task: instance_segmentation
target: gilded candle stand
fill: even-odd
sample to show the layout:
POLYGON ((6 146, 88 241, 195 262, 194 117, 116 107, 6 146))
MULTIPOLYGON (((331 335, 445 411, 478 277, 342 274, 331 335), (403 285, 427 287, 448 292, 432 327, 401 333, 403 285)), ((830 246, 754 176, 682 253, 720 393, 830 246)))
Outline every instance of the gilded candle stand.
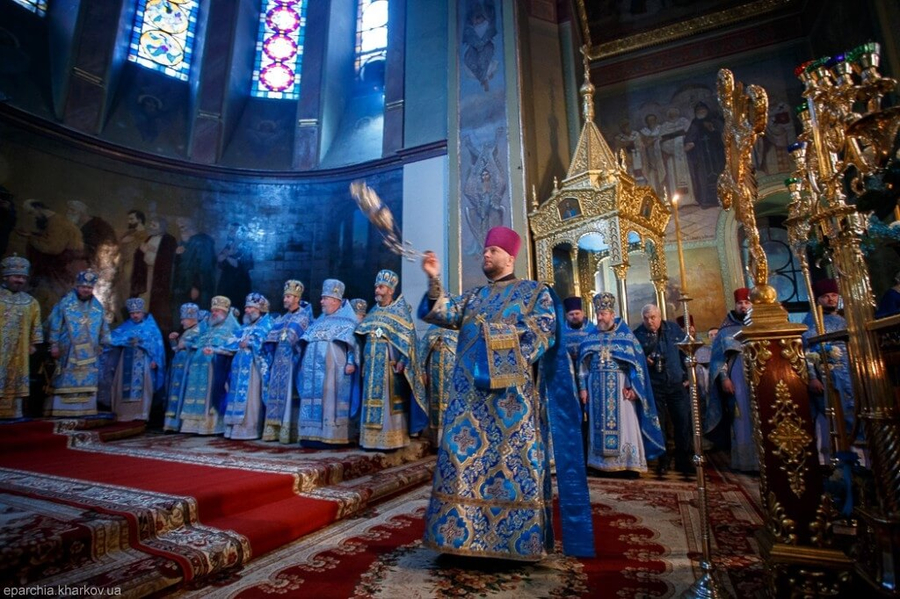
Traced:
POLYGON ((879 326, 873 322, 873 294, 860 242, 866 233, 866 220, 847 200, 845 189, 861 196, 867 179, 882 172, 889 160, 895 158, 897 134, 900 129, 900 109, 880 107, 883 96, 895 90, 896 81, 879 74, 880 46, 870 42, 844 54, 823 58, 801 65, 794 71, 804 86, 805 103, 797 110, 804 128, 799 138, 803 145, 795 148, 796 176, 810 200, 812 230, 829 251, 844 304, 847 342, 857 410, 867 443, 874 493, 861 493, 862 504, 854 511, 861 521, 852 551, 858 575, 883 596, 900 596, 897 579, 900 568, 900 428, 896 397, 885 370, 884 343, 879 347, 879 326))
POLYGON ((754 440, 760 459, 760 492, 766 515, 766 526, 758 535, 767 575, 770 594, 776 597, 804 597, 837 596, 848 589, 851 581, 852 562, 842 551, 827 547, 825 523, 833 512, 819 469, 814 430, 809 407, 808 375, 801 337, 807 327, 789 322, 787 312, 778 301, 776 290, 768 284, 768 269, 765 254, 760 244, 754 211, 757 189, 752 163, 752 148, 765 129, 768 101, 763 88, 737 83, 729 70, 721 69, 718 76, 717 93, 725 120, 723 138, 726 150, 726 164, 717 188, 724 209, 734 209, 736 219, 741 222, 750 245, 753 309, 743 329, 734 337, 741 342, 746 380, 749 387, 754 440))

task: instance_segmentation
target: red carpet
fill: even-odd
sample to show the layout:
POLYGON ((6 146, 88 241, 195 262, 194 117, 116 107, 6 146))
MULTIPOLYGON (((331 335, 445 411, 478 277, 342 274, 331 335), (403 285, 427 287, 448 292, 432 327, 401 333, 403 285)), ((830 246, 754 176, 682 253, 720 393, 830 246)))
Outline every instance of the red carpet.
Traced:
POLYGON ((260 555, 334 521, 338 506, 334 502, 298 496, 293 492, 294 480, 292 476, 193 465, 156 460, 68 450, 68 436, 53 434, 55 422, 30 422, 0 428, 0 467, 10 468, 63 477, 75 475, 80 480, 193 498, 197 499, 199 520, 205 525, 226 530, 232 530, 248 538, 254 554, 260 555))

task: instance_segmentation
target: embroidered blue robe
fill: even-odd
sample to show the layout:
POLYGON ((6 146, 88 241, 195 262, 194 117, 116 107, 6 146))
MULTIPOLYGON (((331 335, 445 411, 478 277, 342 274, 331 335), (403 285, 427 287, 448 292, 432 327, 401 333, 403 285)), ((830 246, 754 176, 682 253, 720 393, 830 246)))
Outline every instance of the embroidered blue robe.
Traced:
POLYGON ((181 413, 181 432, 205 435, 218 434, 224 432, 223 414, 220 405, 220 398, 215 396, 214 387, 214 366, 216 355, 215 350, 223 347, 239 326, 230 310, 224 320, 215 326, 208 319, 196 341, 197 349, 192 355, 186 369, 184 395, 181 413), (214 352, 208 355, 203 350, 210 347, 214 352))
POLYGON ((646 471, 646 460, 657 458, 665 452, 665 443, 661 429, 642 347, 628 326, 617 317, 612 331, 601 331, 595 327, 594 332, 585 336, 579 347, 578 362, 580 366, 580 388, 589 392, 587 408, 589 426, 588 465, 606 471, 628 470, 646 471), (624 400, 621 392, 626 385, 638 394, 635 401, 624 400), (636 422, 626 411, 633 410, 637 416, 636 422))
POLYGON ((425 518, 424 545, 443 553, 528 561, 542 560, 553 547, 551 474, 549 461, 548 406, 558 475, 564 551, 571 555, 593 556, 593 536, 581 438, 581 412, 569 377, 567 354, 558 351, 563 317, 561 303, 549 287, 535 281, 504 280, 469 290, 461 296, 444 295, 436 300, 424 296, 418 315, 427 322, 459 331, 456 365, 453 374, 453 391, 443 418, 443 433, 439 447, 431 500, 425 518), (535 366, 543 356, 541 389, 535 380, 535 366))
POLYGON ((707 432, 712 430, 721 420, 726 405, 732 408, 734 415, 731 434, 731 468, 743 471, 759 471, 759 459, 753 439, 753 430, 749 388, 746 381, 742 352, 742 344, 733 337, 743 328, 743 322, 732 312, 728 312, 713 343, 709 367, 710 389, 706 423, 707 432), (724 393, 721 388, 722 377, 729 377, 734 386, 735 394, 730 396, 724 393))
POLYGON ((197 343, 206 322, 200 322, 189 329, 180 336, 178 343, 182 348, 175 351, 169 370, 167 393, 167 401, 164 424, 164 430, 171 431, 179 431, 181 427, 181 415, 186 385, 185 376, 187 372, 187 367, 197 348, 197 343))
POLYGON ((96 396, 98 388, 101 347, 109 341, 109 331, 100 302, 94 296, 86 302, 80 301, 74 290, 66 294, 52 310, 48 322, 49 329, 48 342, 58 345, 60 353, 52 380, 45 412, 46 416, 76 416, 97 414, 96 396))
POLYGON ((114 360, 116 367, 116 372, 113 384, 115 388, 112 393, 112 410, 117 416, 118 420, 148 419, 154 393, 161 390, 165 384, 165 352, 161 333, 152 315, 146 314, 141 323, 134 323, 130 318, 110 333, 110 347, 106 359, 114 360), (157 368, 151 368, 152 361, 156 363, 157 368))
POLYGON ((428 425, 427 406, 416 352, 417 337, 410 307, 401 295, 387 306, 375 305, 356 329, 356 334, 365 338, 362 407, 360 438, 360 446, 367 449, 395 449, 409 445, 410 435, 421 432, 428 425), (394 369, 397 364, 403 365, 403 372, 397 373, 394 369))
POLYGON ((458 334, 456 330, 447 329, 431 324, 421 339, 418 355, 422 365, 421 369, 426 379, 425 391, 428 402, 429 425, 431 430, 431 440, 436 443, 440 437, 442 422, 442 415, 445 410, 452 391, 452 374, 456 359, 456 353, 458 334))
POLYGON ((269 314, 262 314, 255 323, 243 325, 221 350, 234 354, 231 366, 224 419, 226 427, 226 438, 253 439, 259 438, 259 427, 262 408, 262 391, 268 379, 268 365, 262 352, 263 342, 274 324, 269 314))
POLYGON ((312 308, 308 302, 300 302, 298 309, 291 313, 284 314, 275 321, 266 338, 264 348, 269 366, 269 378, 263 397, 265 413, 263 440, 289 443, 297 441, 294 428, 298 406, 296 398, 299 387, 299 368, 301 356, 300 339, 309 327, 313 320, 312 308))
POLYGON ((358 320, 348 301, 344 300, 340 308, 331 315, 322 314, 312 324, 302 337, 303 354, 299 382, 299 408, 297 436, 301 442, 332 444, 345 444, 356 440, 358 432, 357 424, 360 396, 359 348, 354 334, 358 320), (349 363, 357 367, 352 374, 347 374, 345 368, 349 363))

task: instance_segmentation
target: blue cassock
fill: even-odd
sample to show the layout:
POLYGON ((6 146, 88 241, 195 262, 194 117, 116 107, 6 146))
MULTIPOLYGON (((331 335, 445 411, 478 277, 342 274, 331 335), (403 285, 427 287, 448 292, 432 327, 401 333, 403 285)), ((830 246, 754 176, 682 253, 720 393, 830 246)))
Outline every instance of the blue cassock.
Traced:
POLYGON ((265 389, 268 378, 268 365, 262 353, 263 342, 274 324, 269 314, 262 314, 255 323, 242 326, 225 345, 222 349, 229 352, 233 352, 234 356, 231 362, 228 389, 225 399, 224 421, 226 425, 238 425, 244 422, 248 399, 247 395, 250 382, 252 369, 256 367, 259 373, 262 389, 265 389), (247 341, 247 346, 243 348, 239 347, 242 341, 247 341))
POLYGON ((96 394, 99 380, 99 363, 101 351, 101 344, 107 342, 109 333, 102 305, 94 296, 87 302, 80 301, 75 291, 71 291, 64 296, 52 310, 49 319, 48 342, 58 344, 60 351, 57 368, 51 383, 53 389, 51 393, 56 395, 79 394, 96 394))
POLYGON ((166 379, 165 354, 162 335, 152 315, 147 313, 141 323, 135 323, 129 319, 110 333, 110 350, 107 358, 117 365, 121 354, 123 371, 122 378, 122 401, 141 401, 143 397, 143 382, 145 373, 149 368, 152 377, 154 394, 164 387, 166 379), (156 362, 158 368, 150 369, 150 362, 156 362))
POLYGON ((323 313, 312 323, 301 339, 303 351, 299 381, 299 402, 298 431, 300 439, 305 442, 317 442, 329 444, 344 444, 355 440, 357 427, 356 419, 360 408, 360 392, 359 349, 354 332, 359 322, 354 311, 347 300, 343 300, 341 307, 330 315, 323 313), (344 367, 350 364, 358 366, 352 374, 346 374, 344 367))
POLYGON ((186 383, 185 379, 186 371, 194 352, 198 349, 196 344, 205 326, 205 321, 201 321, 192 327, 184 331, 180 337, 179 342, 183 344, 185 348, 175 351, 169 369, 168 378, 166 408, 164 424, 164 430, 179 431, 181 426, 181 412, 183 405, 185 387, 186 383))
POLYGON ((588 336, 597 332, 597 326, 592 322, 585 320, 581 327, 576 329, 571 327, 567 321, 563 323, 563 337, 567 354, 569 358, 573 380, 577 380, 578 370, 578 357, 580 345, 588 336))
MULTIPOLYGON (((828 368, 831 374, 831 382, 840 399, 845 422, 846 432, 849 436, 852 429, 854 420, 854 396, 852 380, 850 374, 850 366, 846 343, 842 341, 836 341, 810 346, 808 340, 810 336, 818 335, 812 313, 808 313, 802 322, 809 328, 802 336, 804 349, 809 359, 813 353, 819 355, 817 360, 807 359, 809 378, 821 379, 823 375, 821 361, 823 357, 827 360, 828 368)), ((841 330, 847 330, 846 320, 838 314, 823 314, 823 322, 826 333, 841 330)), ((824 413, 823 395, 816 398, 823 406, 813 405, 817 411, 820 407, 824 413)), ((813 418, 817 417, 814 412, 813 418)))
POLYGON ((743 328, 743 323, 732 312, 728 312, 712 345, 709 372, 710 390, 707 408, 706 432, 711 431, 721 421, 725 403, 730 404, 735 412, 732 425, 731 468, 744 471, 754 471, 759 469, 759 459, 753 439, 753 426, 751 416, 750 393, 744 370, 742 344, 733 337, 743 328), (724 376, 730 378, 734 386, 735 392, 733 396, 728 396, 722 392, 720 384, 716 382, 724 376))
POLYGON ((563 319, 561 303, 550 288, 533 280, 502 280, 467 291, 461 296, 444 295, 435 301, 424 297, 418 315, 427 322, 459 331, 456 365, 453 374, 453 390, 443 417, 443 435, 440 442, 431 498, 425 519, 424 543, 438 552, 529 561, 541 560, 553 548, 551 479, 548 428, 552 428, 562 524, 564 550, 568 555, 594 556, 592 524, 581 437, 582 412, 573 387, 567 352, 560 351, 563 319), (538 364, 542 375, 540 391, 535 378, 538 364))
POLYGON ((616 317, 614 330, 605 333, 595 329, 595 334, 586 336, 580 346, 578 361, 590 360, 590 369, 582 388, 587 390, 590 397, 589 407, 592 411, 590 422, 595 423, 591 432, 590 451, 600 457, 618 455, 621 450, 622 432, 620 428, 620 387, 618 375, 621 371, 628 380, 630 386, 637 394, 640 407, 637 411, 646 458, 652 460, 665 453, 665 443, 659 420, 646 366, 646 359, 640 343, 624 321, 616 317))
POLYGON ((292 313, 285 313, 274 323, 265 340, 264 348, 269 366, 269 380, 263 395, 263 400, 266 406, 265 423, 280 428, 286 410, 290 410, 295 388, 299 392, 299 375, 301 355, 300 339, 313 321, 313 313, 309 302, 301 301, 297 310, 292 313))

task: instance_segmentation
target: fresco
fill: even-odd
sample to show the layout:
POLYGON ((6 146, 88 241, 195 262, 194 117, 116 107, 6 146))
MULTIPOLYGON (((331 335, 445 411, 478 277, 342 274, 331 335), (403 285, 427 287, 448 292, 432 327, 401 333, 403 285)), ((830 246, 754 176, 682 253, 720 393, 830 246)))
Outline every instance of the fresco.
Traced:
POLYGON ((460 269, 463 289, 482 284, 484 279, 481 269, 481 253, 487 230, 496 225, 511 226, 506 118, 506 67, 503 55, 503 36, 501 4, 492 0, 459 0, 457 9, 459 17, 459 102, 458 123, 461 146, 459 154, 460 221, 460 269))
MULTIPOLYGON (((715 246, 684 248, 685 262, 691 264, 689 278, 689 293, 694 298, 689 307, 698 331, 703 331, 720 324, 725 314, 733 306, 726 306, 724 302, 725 293, 723 285, 718 250, 715 246)), ((636 326, 641 323, 641 308, 647 304, 656 304, 655 288, 650 281, 649 265, 645 254, 642 252, 629 254, 630 267, 627 276, 628 306, 629 322, 636 326)), ((668 319, 673 321, 683 312, 679 300, 681 288, 678 271, 677 250, 666 250, 666 259, 669 266, 669 279, 665 293, 668 319)))
MULTIPOLYGON (((294 277, 307 285, 304 300, 312 302, 317 313, 322 280, 335 277, 347 283, 347 297, 371 298, 374 276, 380 268, 400 269, 400 259, 386 250, 357 209, 348 192, 350 179, 333 178, 323 181, 306 179, 295 181, 235 176, 221 179, 158 171, 42 140, 39 146, 22 132, 0 124, 0 136, 6 141, 0 148, 0 204, 3 214, 2 255, 25 254, 33 263, 32 293, 39 300, 44 317, 72 286, 77 272, 90 266, 100 273, 101 283, 95 290, 113 323, 122 322, 125 298, 141 295, 163 331, 178 327, 177 308, 190 300, 207 309, 213 295, 226 295, 239 310, 251 289, 268 296, 275 312, 280 307, 283 281, 294 277)), ((399 219, 402 214, 402 170, 398 168, 363 175, 399 219)))
MULTIPOLYGON (((758 178, 790 176, 791 163, 787 148, 794 141, 801 126, 794 116, 793 109, 801 100, 801 85, 793 74, 794 67, 807 59, 807 51, 797 44, 774 56, 769 52, 711 61, 685 69, 676 74, 667 74, 602 88, 595 99, 600 129, 613 151, 625 153, 629 171, 640 183, 652 186, 661 197, 679 196, 680 215, 686 241, 714 240, 720 210, 716 188, 718 176, 724 168, 724 147, 721 140, 723 122, 716 95, 716 77, 719 69, 726 66, 733 71, 737 80, 762 86, 769 96, 769 114, 766 132, 756 147, 753 158, 758 178)), ((674 222, 670 221, 667 239, 674 239, 674 222)))

